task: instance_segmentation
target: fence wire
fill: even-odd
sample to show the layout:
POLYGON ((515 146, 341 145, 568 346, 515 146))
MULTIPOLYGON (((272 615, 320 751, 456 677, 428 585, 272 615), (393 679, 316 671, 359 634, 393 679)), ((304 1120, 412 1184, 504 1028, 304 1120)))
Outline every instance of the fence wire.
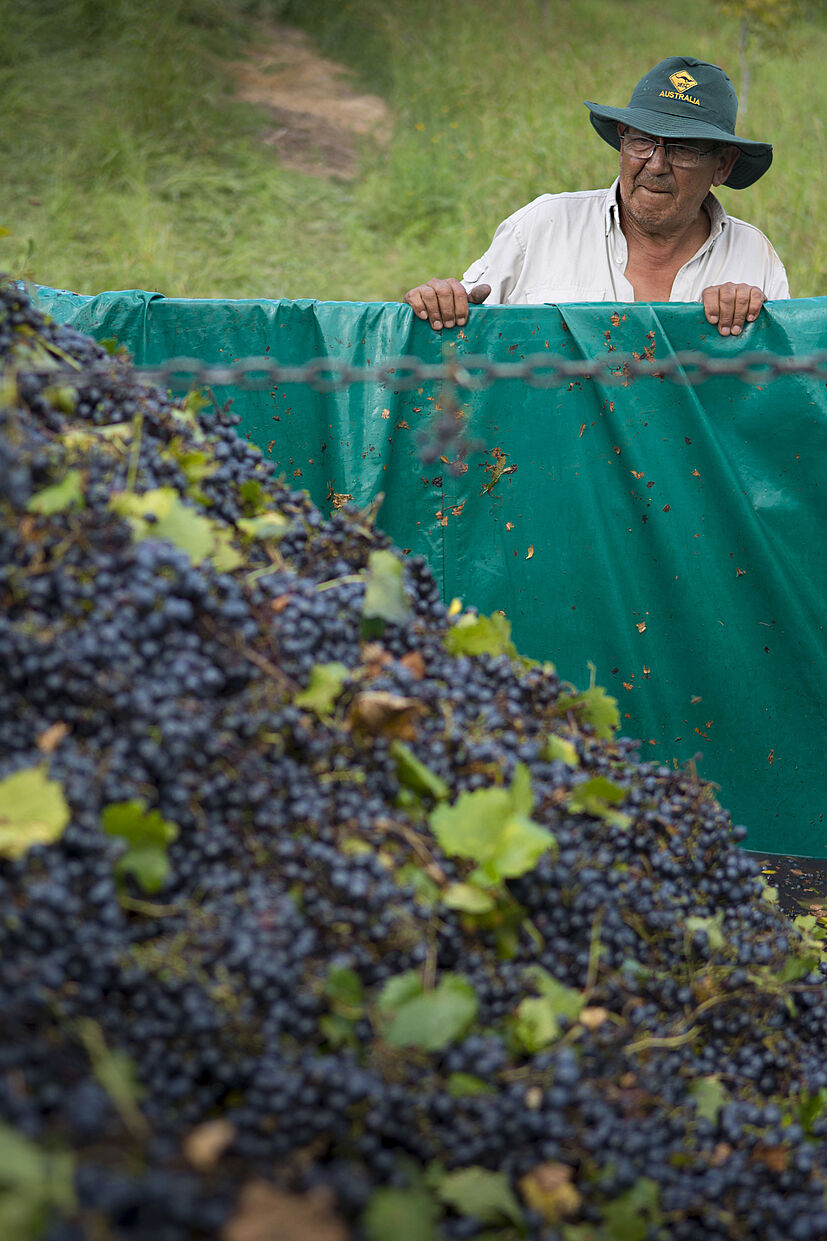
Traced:
MULTIPOLYGON (((784 376, 799 375, 827 381, 827 348, 804 356, 781 355, 770 351, 751 351, 731 357, 713 357, 698 351, 679 351, 657 360, 647 352, 618 353, 591 359, 573 359, 543 351, 518 360, 496 362, 483 355, 471 355, 430 363, 412 355, 396 356, 374 365, 354 366, 345 360, 321 356, 300 364, 284 364, 268 356, 248 356, 223 365, 187 356, 176 356, 158 364, 137 364, 134 369, 141 379, 176 391, 211 386, 261 390, 283 385, 302 385, 320 393, 332 393, 357 384, 376 384, 395 391, 408 391, 430 383, 441 383, 453 388, 479 392, 501 381, 518 381, 534 388, 556 388, 582 380, 624 385, 637 378, 666 380, 678 385, 695 386, 716 378, 734 377, 749 385, 762 385, 784 376)), ((64 368, 44 370, 23 364, 14 368, 18 373, 54 380, 59 372, 62 380, 111 376, 118 356, 68 372, 64 368)))
POLYGON ((356 384, 378 384, 396 391, 412 390, 423 384, 441 382, 466 390, 483 390, 500 381, 517 380, 535 388, 555 388, 583 379, 623 385, 633 378, 654 378, 692 386, 720 377, 735 377, 748 384, 759 385, 787 375, 806 375, 827 381, 827 349, 805 356, 786 356, 767 351, 752 351, 730 358, 712 357, 697 351, 677 352, 662 359, 634 353, 575 360, 558 355, 536 353, 519 360, 496 362, 482 355, 469 355, 432 364, 414 356, 394 357, 373 365, 354 366, 342 359, 318 357, 300 365, 287 365, 268 357, 248 357, 229 364, 210 364, 194 358, 174 357, 161 364, 137 367, 143 377, 168 387, 233 386, 249 390, 297 383, 328 394, 356 384))
MULTIPOLYGON (((269 357, 243 357, 226 365, 203 361, 198 357, 173 357, 159 364, 134 366, 141 378, 175 390, 208 386, 244 388, 248 390, 298 383, 318 392, 337 392, 356 383, 372 383, 403 392, 427 383, 442 383, 475 392, 504 380, 515 380, 536 388, 556 388, 581 379, 624 385, 633 379, 657 379, 692 386, 714 379, 730 377, 758 386, 786 375, 800 375, 827 382, 827 348, 806 355, 795 357, 768 351, 754 351, 732 357, 713 357, 690 349, 658 359, 638 352, 577 360, 553 354, 533 354, 516 361, 495 362, 475 353, 442 362, 426 362, 414 355, 391 357, 372 366, 354 366, 336 357, 315 357, 300 365, 285 364, 269 357)), ((111 375, 112 361, 83 369, 84 374, 111 375)), ((34 374, 36 367, 20 367, 21 371, 34 374)))

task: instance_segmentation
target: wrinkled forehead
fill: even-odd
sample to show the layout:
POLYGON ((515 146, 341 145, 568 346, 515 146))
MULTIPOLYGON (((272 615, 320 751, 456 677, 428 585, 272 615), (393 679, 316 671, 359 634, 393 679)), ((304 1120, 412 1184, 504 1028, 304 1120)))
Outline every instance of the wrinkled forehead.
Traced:
POLYGON ((690 145, 702 151, 707 152, 717 149, 721 144, 715 142, 708 139, 685 136, 678 139, 674 138, 668 138, 639 130, 632 126, 621 126, 621 132, 624 136, 632 138, 637 137, 645 138, 663 144, 668 143, 672 145, 690 145))

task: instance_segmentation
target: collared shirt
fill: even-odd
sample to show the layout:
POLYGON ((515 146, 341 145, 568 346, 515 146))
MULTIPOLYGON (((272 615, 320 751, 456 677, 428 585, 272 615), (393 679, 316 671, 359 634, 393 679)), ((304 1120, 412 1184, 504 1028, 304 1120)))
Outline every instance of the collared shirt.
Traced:
MULTIPOLYGON (((486 304, 532 304, 574 302, 634 302, 634 288, 625 275, 629 250, 621 228, 617 191, 619 178, 610 188, 540 196, 500 224, 486 253, 464 273, 462 283, 468 290, 483 282, 492 285, 486 304)), ((711 222, 709 235, 693 257, 680 268, 673 282, 670 302, 701 302, 704 288, 729 282, 759 286, 769 300, 790 297, 786 271, 767 237, 753 225, 728 214, 711 192, 703 203, 711 222)))

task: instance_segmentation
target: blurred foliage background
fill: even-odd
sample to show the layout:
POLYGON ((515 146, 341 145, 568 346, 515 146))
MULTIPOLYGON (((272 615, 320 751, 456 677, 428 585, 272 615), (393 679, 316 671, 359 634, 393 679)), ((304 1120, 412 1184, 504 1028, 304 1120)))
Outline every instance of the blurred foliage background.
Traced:
POLYGON ((6 172, 0 210, 0 268, 47 285, 89 293, 118 288, 156 289, 170 296, 397 300, 410 285, 435 275, 458 274, 485 249, 499 220, 540 193, 608 185, 616 174, 616 154, 592 131, 583 99, 624 105, 640 75, 667 54, 695 55, 724 66, 740 92, 749 83, 749 106, 738 131, 775 144, 771 171, 748 191, 718 191, 727 209, 765 230, 787 266, 794 297, 827 293, 827 216, 823 193, 825 167, 824 66, 827 62, 827 6, 795 0, 671 0, 633 7, 610 0, 517 0, 509 6, 483 0, 144 0, 0 0, 0 153, 6 172), (239 67, 266 46, 278 52, 284 26, 301 27, 320 52, 344 64, 352 87, 384 97, 391 117, 388 138, 362 137, 354 175, 324 177, 287 167, 264 135, 274 122, 266 107, 239 99, 239 67))

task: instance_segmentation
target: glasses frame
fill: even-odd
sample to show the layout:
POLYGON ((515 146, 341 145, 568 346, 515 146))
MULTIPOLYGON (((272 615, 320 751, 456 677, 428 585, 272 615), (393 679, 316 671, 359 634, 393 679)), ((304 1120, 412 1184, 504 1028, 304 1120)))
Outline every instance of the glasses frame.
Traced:
POLYGON ((675 167, 683 169, 692 169, 698 167, 704 159, 717 154, 722 150, 722 144, 718 144, 708 151, 704 151, 689 144, 678 142, 659 142, 655 139, 643 134, 629 134, 625 132, 620 135, 621 143, 626 144, 632 141, 646 142, 651 148, 647 155, 635 154, 631 151, 628 152, 632 157, 646 163, 652 156, 657 148, 661 148, 664 152, 664 157, 671 167, 675 167), (697 159, 691 163, 676 163, 670 155, 670 149, 677 147, 696 153, 697 159))

